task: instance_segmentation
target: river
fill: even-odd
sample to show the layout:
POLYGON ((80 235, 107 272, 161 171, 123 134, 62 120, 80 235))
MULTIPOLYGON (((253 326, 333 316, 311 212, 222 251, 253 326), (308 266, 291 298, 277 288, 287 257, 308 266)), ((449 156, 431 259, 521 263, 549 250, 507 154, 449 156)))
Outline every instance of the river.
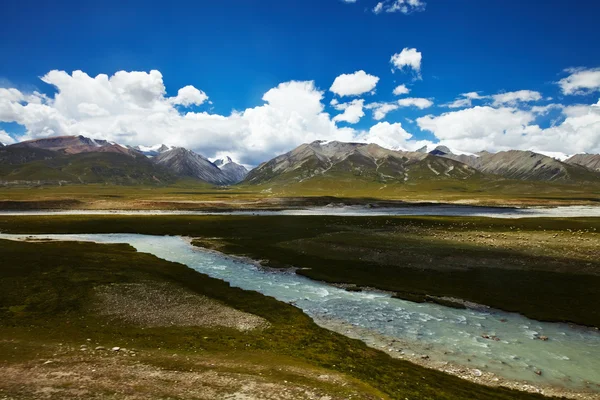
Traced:
POLYGON ((203 211, 163 210, 26 210, 22 211, 0 210, 0 216, 82 215, 137 215, 141 216, 148 215, 256 215, 260 216, 279 215, 301 216, 305 215, 328 216, 463 216, 501 218, 520 218, 559 217, 563 218, 586 217, 600 217, 600 206, 574 206, 518 208, 514 207, 485 207, 479 206, 441 205, 418 205, 398 207, 335 206, 316 207, 279 210, 275 211, 269 210, 203 211))
POLYGON ((90 241, 101 243, 128 243, 140 252, 149 253, 166 260, 185 264, 197 271, 228 282, 232 285, 247 290, 253 290, 285 302, 294 304, 323 326, 362 340, 398 357, 425 359, 438 365, 456 365, 475 375, 488 374, 510 381, 530 382, 538 387, 555 387, 600 394, 600 333, 596 330, 559 323, 546 323, 529 319, 521 315, 479 307, 463 310, 428 303, 420 304, 393 298, 389 294, 376 292, 352 292, 288 272, 267 271, 253 263, 192 246, 187 238, 172 236, 153 236, 133 234, 29 235, 0 234, 0 239, 23 239, 27 238, 90 241), (548 337, 547 341, 539 340, 543 336, 548 337))

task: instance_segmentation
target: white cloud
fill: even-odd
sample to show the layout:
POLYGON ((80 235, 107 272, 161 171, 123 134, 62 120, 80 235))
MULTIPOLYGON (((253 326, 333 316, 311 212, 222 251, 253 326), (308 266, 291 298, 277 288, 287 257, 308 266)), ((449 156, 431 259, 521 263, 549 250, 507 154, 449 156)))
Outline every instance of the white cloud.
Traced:
POLYGON ((370 128, 369 132, 364 132, 359 138, 359 140, 369 143, 374 143, 386 148, 392 149, 405 148, 407 141, 411 139, 412 135, 405 130, 400 123, 391 124, 387 122, 380 122, 370 128))
POLYGON ((492 99, 492 105, 496 107, 507 106, 505 105, 515 106, 520 103, 532 102, 542 100, 542 96, 538 91, 524 90, 500 93, 489 96, 480 95, 479 92, 470 92, 461 94, 459 97, 452 102, 443 105, 449 108, 464 108, 471 107, 474 100, 483 100, 492 99))
POLYGON ((572 68, 565 71, 571 74, 557 82, 561 89, 563 94, 568 95, 579 95, 592 93, 596 91, 600 91, 600 68, 593 68, 589 69, 581 68, 572 68))
POLYGON ((417 77, 421 78, 420 77, 422 57, 422 53, 418 51, 414 48, 404 48, 400 53, 396 53, 391 57, 390 62, 393 66, 392 72, 396 69, 400 70, 411 69, 416 73, 417 77))
POLYGON ((393 90, 393 94, 395 95, 399 95, 408 94, 410 91, 410 89, 406 87, 407 86, 403 84, 398 86, 393 90))
POLYGON ((373 119, 380 120, 384 119, 389 112, 397 110, 399 107, 399 105, 395 103, 383 103, 377 102, 375 103, 368 104, 365 108, 373 111, 373 119))
POLYGON ((537 91, 525 90, 519 90, 521 91, 508 92, 496 94, 491 96, 494 106, 511 105, 515 105, 520 102, 529 102, 538 101, 542 99, 542 95, 537 91))
POLYGON ((410 14, 414 12, 425 11, 426 3, 421 0, 387 0, 380 2, 372 9, 375 14, 379 14, 382 12, 391 13, 400 12, 406 15, 410 14))
POLYGON ((404 98, 399 100, 398 100, 397 104, 401 107, 415 107, 421 109, 430 108, 433 104, 434 103, 430 100, 425 98, 404 98))
POLYGON ((160 72, 118 72, 112 76, 102 74, 92 78, 80 70, 69 74, 63 71, 52 71, 43 77, 44 81, 54 86, 58 92, 49 100, 40 95, 20 93, 17 89, 0 91, 0 121, 17 123, 25 127, 26 133, 18 138, 23 140, 56 135, 83 135, 95 138, 111 140, 127 145, 151 145, 163 143, 191 148, 210 158, 219 152, 225 152, 246 164, 256 164, 303 143, 318 139, 352 141, 357 131, 349 128, 338 128, 328 113, 324 112, 323 92, 317 89, 312 81, 300 82, 294 81, 283 83, 265 93, 263 97, 264 104, 228 115, 210 114, 206 112, 181 112, 173 105, 187 98, 188 104, 199 101, 200 97, 178 93, 179 100, 168 97, 160 72))
POLYGON ((351 74, 343 74, 337 77, 331 87, 330 91, 340 96, 357 96, 374 90, 379 80, 379 78, 375 76, 367 74, 365 71, 361 70, 351 74))
POLYGON ((0 130, 0 143, 6 144, 5 145, 14 143, 15 142, 13 138, 5 131, 4 130, 0 130))
POLYGON ((207 101, 209 97, 202 91, 193 86, 189 85, 179 89, 177 97, 170 98, 171 103, 175 105, 181 105, 187 107, 194 105, 200 105, 207 101))
POLYGON ((342 0, 342 2, 347 3, 355 3, 358 1, 356 0, 342 0))
MULTIPOLYGON (((544 130, 534 122, 540 113, 547 112, 550 106, 534 108, 528 111, 513 107, 501 107, 479 106, 467 109, 445 113, 439 116, 431 115, 416 119, 420 128, 431 132, 447 146, 473 152, 482 150, 497 151, 516 149, 574 154, 581 152, 600 152, 600 100, 597 104, 563 107, 564 121, 544 130)), ((562 108, 562 105, 550 105, 554 108, 562 108)))
POLYGON ((470 92, 462 94, 456 99, 452 102, 444 105, 445 107, 452 108, 460 108, 471 107, 473 100, 478 100, 488 98, 488 96, 482 96, 477 92, 470 92))
POLYGON ((354 124, 359 122, 361 118, 365 115, 363 110, 364 104, 364 99, 356 99, 351 102, 339 104, 334 107, 338 110, 345 112, 336 116, 333 119, 334 122, 347 122, 351 124, 354 124))

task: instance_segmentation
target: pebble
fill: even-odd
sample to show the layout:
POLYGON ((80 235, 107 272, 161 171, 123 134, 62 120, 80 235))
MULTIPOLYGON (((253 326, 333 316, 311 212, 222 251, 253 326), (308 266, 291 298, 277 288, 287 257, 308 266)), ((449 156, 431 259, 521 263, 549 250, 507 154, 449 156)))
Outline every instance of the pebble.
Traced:
POLYGON ((106 350, 106 348, 102 346, 98 346, 94 349, 97 351, 106 350))
POLYGON ((119 347, 114 347, 110 350, 117 352, 121 350, 121 348, 119 347))
POLYGON ((477 377, 481 377, 483 375, 482 371, 478 369, 474 369, 473 371, 472 369, 472 374, 477 377))

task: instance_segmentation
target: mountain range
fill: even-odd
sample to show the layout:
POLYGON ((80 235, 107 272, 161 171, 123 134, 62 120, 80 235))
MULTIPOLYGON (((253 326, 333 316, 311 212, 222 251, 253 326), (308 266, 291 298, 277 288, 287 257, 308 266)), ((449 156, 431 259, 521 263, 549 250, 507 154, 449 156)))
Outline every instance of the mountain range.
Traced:
POLYGON ((324 178, 357 185, 362 181, 403 184, 419 182, 461 181, 474 182, 503 180, 518 181, 538 181, 571 184, 600 184, 600 154, 577 154, 563 161, 545 155, 529 151, 514 150, 492 153, 483 151, 475 154, 452 150, 445 146, 427 147, 414 151, 387 149, 375 144, 315 141, 298 147, 261 164, 251 171, 227 157, 211 162, 207 157, 188 149, 163 145, 131 147, 108 141, 93 139, 82 136, 61 136, 27 141, 9 145, 0 145, 0 183, 48 183, 169 184, 185 179, 221 186, 238 184, 255 185, 274 183, 292 185, 324 178))
POLYGON ((190 150, 162 145, 149 148, 124 146, 113 142, 93 139, 82 136, 61 136, 22 142, 0 147, 0 183, 6 184, 17 183, 96 183, 119 184, 170 184, 184 177, 215 185, 229 185, 237 183, 243 179, 247 173, 245 167, 235 163, 228 157, 227 162, 219 160, 219 167, 205 157, 190 150))
POLYGON ((260 165, 249 173, 244 182, 250 184, 261 184, 269 182, 304 182, 311 179, 325 177, 343 179, 352 176, 356 179, 376 180, 382 182, 400 182, 409 183, 426 180, 446 180, 505 179, 527 181, 543 181, 565 183, 600 182, 600 174, 598 160, 600 156, 583 154, 572 157, 564 162, 547 156, 529 151, 514 150, 495 153, 483 152, 475 154, 458 154, 443 146, 438 146, 431 150, 424 148, 417 151, 390 150, 374 144, 315 141, 301 146, 260 165))

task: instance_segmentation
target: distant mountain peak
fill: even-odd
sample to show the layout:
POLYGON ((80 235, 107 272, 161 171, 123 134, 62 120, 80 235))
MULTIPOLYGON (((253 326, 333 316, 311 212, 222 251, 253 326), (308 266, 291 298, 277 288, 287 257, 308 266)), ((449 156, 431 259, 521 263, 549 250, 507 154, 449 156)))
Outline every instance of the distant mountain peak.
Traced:
POLYGON ((226 158, 218 159, 213 162, 216 166, 221 167, 227 164, 232 163, 233 163, 233 160, 228 156, 224 157, 226 158))

